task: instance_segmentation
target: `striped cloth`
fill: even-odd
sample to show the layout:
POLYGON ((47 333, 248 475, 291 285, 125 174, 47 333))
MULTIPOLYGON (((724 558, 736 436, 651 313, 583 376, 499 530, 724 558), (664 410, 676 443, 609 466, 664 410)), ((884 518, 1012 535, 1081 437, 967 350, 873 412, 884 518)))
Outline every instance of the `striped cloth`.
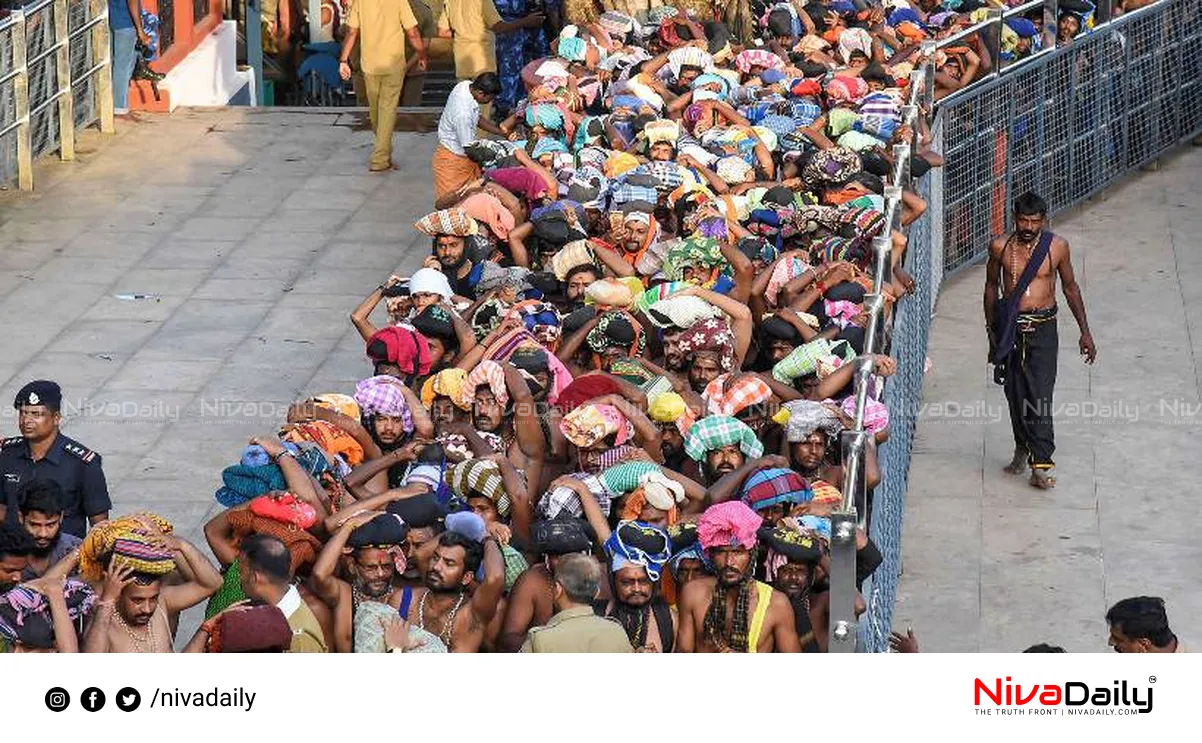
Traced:
POLYGON ((504 486, 504 482, 497 462, 474 458, 453 465, 448 476, 448 483, 455 494, 466 501, 470 497, 482 496, 493 502, 501 518, 507 518, 511 509, 511 500, 504 486))
POLYGON ((414 228, 420 232, 430 236, 447 235, 460 236, 477 235, 478 225, 462 208, 456 208, 436 211, 426 215, 414 223, 414 228))
POLYGON ((799 504, 809 502, 814 496, 805 479, 792 470, 781 468, 761 469, 746 480, 742 489, 742 500, 755 510, 759 511, 783 503, 799 504))

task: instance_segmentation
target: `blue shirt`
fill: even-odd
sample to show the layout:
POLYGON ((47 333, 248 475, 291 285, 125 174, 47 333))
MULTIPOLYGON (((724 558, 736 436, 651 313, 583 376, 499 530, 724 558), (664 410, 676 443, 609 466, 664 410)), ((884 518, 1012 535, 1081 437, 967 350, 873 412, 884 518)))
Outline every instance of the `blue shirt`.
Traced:
POLYGON ((129 11, 127 0, 108 0, 109 24, 111 29, 116 30, 134 28, 134 23, 129 11))

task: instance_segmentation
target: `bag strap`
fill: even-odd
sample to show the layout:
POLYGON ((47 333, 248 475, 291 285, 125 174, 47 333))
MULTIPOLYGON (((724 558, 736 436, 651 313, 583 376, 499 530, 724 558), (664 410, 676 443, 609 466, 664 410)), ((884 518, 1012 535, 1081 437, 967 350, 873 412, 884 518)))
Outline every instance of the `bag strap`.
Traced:
POLYGON ((670 607, 665 601, 657 600, 652 603, 652 611, 663 646, 660 651, 663 653, 672 653, 674 645, 674 632, 670 607))
POLYGON ((1050 247, 1055 235, 1048 231, 1044 231, 1036 248, 1028 261, 1011 294, 1003 298, 1004 304, 1014 301, 1025 292, 1035 277, 1040 267, 1050 252, 1050 247))

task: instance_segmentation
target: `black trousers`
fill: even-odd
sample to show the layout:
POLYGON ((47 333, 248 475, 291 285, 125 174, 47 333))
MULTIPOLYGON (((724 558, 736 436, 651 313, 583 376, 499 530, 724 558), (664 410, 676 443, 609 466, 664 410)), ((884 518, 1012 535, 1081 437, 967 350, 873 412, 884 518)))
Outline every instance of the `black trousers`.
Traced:
POLYGON ((1052 458, 1055 448, 1053 424, 1053 392, 1057 374, 1058 334, 1054 308, 1040 312, 1020 315, 1015 347, 1006 361, 1006 380, 1004 385, 1016 447, 1028 451, 1028 462, 1033 468, 1040 469, 1054 467, 1052 458))

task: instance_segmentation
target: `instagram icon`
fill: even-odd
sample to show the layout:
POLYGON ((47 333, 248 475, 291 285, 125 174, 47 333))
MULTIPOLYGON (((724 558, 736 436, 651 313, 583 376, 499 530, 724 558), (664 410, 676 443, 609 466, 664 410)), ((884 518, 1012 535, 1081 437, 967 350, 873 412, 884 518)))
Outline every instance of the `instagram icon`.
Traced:
POLYGON ((54 687, 47 691, 45 697, 45 703, 48 709, 54 712, 60 712, 66 709, 70 703, 70 695, 66 690, 60 687, 54 687))

